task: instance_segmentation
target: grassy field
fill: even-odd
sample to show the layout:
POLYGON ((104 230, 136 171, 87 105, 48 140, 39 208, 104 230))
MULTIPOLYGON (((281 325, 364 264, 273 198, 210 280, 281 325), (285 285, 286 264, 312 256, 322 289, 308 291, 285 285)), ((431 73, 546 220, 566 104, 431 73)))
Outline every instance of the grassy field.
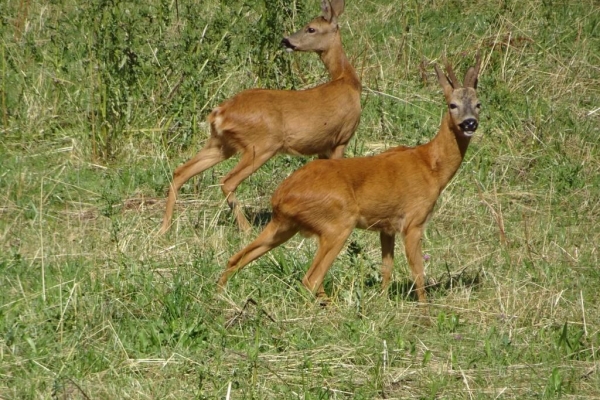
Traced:
POLYGON ((461 76, 479 48, 483 58, 478 94, 483 106, 480 126, 459 172, 439 200, 422 245, 427 256, 429 316, 425 318, 410 292, 411 278, 399 243, 391 291, 379 292, 379 235, 356 230, 324 282, 333 302, 324 309, 299 283, 316 250, 312 240, 296 237, 232 277, 224 294, 216 294, 216 281, 230 256, 251 240, 269 217, 269 197, 280 181, 308 160, 278 155, 240 186, 238 196, 257 226, 249 236, 239 233, 217 184, 237 160, 228 160, 183 186, 177 205, 174 226, 167 236, 157 236, 172 170, 194 154, 207 138, 206 116, 219 102, 248 87, 309 88, 328 79, 315 54, 287 54, 277 46, 283 34, 294 31, 319 12, 318 1, 147 1, 3 0, 0 11, 0 399, 342 399, 488 399, 600 399, 600 5, 596 0, 348 1, 340 21, 345 48, 363 81, 363 117, 346 156, 373 154, 396 145, 425 143, 436 133, 445 105, 431 65, 424 67, 423 59, 439 62, 445 53, 461 76))

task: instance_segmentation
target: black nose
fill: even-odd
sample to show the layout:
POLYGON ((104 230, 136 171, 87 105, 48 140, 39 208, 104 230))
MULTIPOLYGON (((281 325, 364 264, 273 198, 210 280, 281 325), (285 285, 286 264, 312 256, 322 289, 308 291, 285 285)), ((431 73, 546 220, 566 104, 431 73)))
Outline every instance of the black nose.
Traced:
POLYGON ((292 45, 294 44, 291 44, 288 38, 283 38, 281 42, 282 45, 287 48, 291 49, 295 49, 296 46, 292 45))
POLYGON ((477 120, 473 118, 470 118, 463 121, 459 124, 460 127, 463 131, 472 132, 476 130, 478 126, 478 124, 477 120))

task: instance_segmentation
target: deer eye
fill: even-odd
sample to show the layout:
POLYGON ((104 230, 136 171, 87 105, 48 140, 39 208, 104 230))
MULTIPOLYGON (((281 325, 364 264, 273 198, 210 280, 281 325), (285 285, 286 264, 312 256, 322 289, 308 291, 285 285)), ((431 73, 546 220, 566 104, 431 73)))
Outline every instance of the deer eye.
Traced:
POLYGON ((308 33, 315 33, 316 31, 317 30, 311 27, 310 26, 307 30, 308 33))
POLYGON ((452 102, 449 106, 450 109, 456 109, 458 108, 457 104, 453 103, 452 102))
POLYGON ((481 107, 481 103, 478 103, 478 105, 477 103, 475 107, 478 109, 482 108, 481 107))

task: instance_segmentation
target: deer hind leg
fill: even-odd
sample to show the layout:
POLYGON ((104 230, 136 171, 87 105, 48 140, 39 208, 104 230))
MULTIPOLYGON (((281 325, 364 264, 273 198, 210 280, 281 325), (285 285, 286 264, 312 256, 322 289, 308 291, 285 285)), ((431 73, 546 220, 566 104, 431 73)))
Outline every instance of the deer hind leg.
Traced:
POLYGON ((318 297, 326 297, 323 286, 324 277, 330 268, 335 259, 338 255, 351 232, 353 228, 342 228, 334 232, 320 233, 319 240, 318 249, 314 259, 309 269, 302 280, 304 286, 318 297))
POLYGON ((382 290, 386 290, 389 285, 391 278, 391 274, 393 270, 394 262, 394 252, 395 236, 394 234, 390 235, 381 231, 380 236, 382 255, 382 290))
POLYGON ((406 255, 413 277, 416 291, 419 302, 424 303, 426 302, 426 298, 424 286, 424 267, 422 253, 421 243, 423 231, 423 227, 421 226, 408 228, 405 233, 404 240, 406 255))
POLYGON ((222 190, 232 211, 240 229, 248 232, 251 228, 250 224, 244 215, 234 192, 241 182, 248 177, 258 169, 276 153, 276 151, 268 150, 262 150, 258 148, 252 148, 245 151, 237 165, 221 180, 222 190))
POLYGON ((222 274, 218 282, 219 289, 222 290, 230 276, 241 269, 249 263, 258 258, 267 252, 285 242, 297 233, 298 229, 294 226, 283 222, 272 220, 265 228, 261 234, 251 243, 243 249, 231 257, 225 270, 222 274))
POLYGON ((162 225, 159 234, 165 234, 170 228, 178 190, 190 179, 196 175, 224 160, 230 158, 236 151, 232 148, 222 144, 220 140, 216 139, 215 137, 211 137, 205 147, 197 153, 194 157, 178 167, 174 172, 173 179, 169 188, 165 212, 162 225))

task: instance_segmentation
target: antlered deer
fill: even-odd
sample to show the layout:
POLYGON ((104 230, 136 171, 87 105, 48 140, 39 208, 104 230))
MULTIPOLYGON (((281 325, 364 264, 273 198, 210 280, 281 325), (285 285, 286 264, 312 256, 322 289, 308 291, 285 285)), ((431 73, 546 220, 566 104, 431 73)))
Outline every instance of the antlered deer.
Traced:
POLYGON ((382 277, 384 290, 389 284, 393 265, 395 234, 403 234, 406 254, 413 276, 419 302, 426 302, 421 241, 425 225, 439 196, 460 166, 472 136, 477 128, 480 106, 476 92, 481 57, 477 54, 476 65, 468 69, 462 86, 456 78, 450 64, 446 64, 447 76, 435 65, 438 80, 442 87, 448 108, 437 134, 429 143, 413 147, 396 147, 376 156, 334 160, 316 160, 307 164, 288 177, 276 190, 272 198, 273 218, 257 239, 229 259, 227 267, 217 282, 222 289, 232 274, 273 248, 283 243, 299 232, 318 237, 318 251, 302 282, 312 292, 324 296, 323 279, 353 229, 358 228, 379 231, 382 250, 382 277))
POLYGON ((288 51, 310 51, 318 53, 332 80, 313 88, 301 91, 254 89, 243 91, 215 108, 208 117, 211 134, 204 148, 191 159, 176 169, 170 187, 160 234, 165 233, 170 228, 177 192, 184 183, 194 176, 237 153, 241 153, 240 161, 221 181, 221 188, 241 230, 250 230, 250 225, 240 208, 234 192, 238 185, 278 152, 296 155, 317 155, 321 158, 342 158, 345 148, 358 126, 361 110, 360 100, 361 83, 354 69, 343 51, 338 20, 344 9, 344 0, 322 0, 322 15, 314 19, 299 31, 283 39, 282 43, 288 51))

